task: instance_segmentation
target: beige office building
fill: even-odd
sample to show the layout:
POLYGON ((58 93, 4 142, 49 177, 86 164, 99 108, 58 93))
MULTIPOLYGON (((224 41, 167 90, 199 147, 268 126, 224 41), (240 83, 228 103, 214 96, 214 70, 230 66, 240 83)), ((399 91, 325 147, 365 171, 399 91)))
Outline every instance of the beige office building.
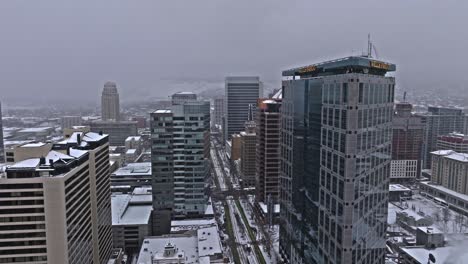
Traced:
POLYGON ((109 82, 104 83, 104 88, 102 92, 101 101, 101 117, 103 121, 116 121, 120 120, 120 107, 119 94, 117 88, 116 82, 109 82))
POLYGON ((463 194, 468 195, 468 154, 464 153, 460 153, 450 150, 440 150, 438 151, 431 152, 432 156, 432 182, 459 193, 463 194))
MULTIPOLYGON (((0 179, 0 259, 0 263, 74 264, 107 263, 111 255, 112 249, 109 173, 108 136, 94 133, 75 133, 67 140, 53 145, 49 151, 44 155, 30 146, 31 151, 29 156, 25 154, 6 170, 6 177, 0 179)), ((37 148, 44 147, 38 143, 37 148)))

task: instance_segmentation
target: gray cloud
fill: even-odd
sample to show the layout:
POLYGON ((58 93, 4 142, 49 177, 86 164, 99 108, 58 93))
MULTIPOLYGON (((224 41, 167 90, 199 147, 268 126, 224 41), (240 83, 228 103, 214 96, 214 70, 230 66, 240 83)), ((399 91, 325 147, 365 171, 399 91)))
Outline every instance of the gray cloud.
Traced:
POLYGON ((77 98, 84 101, 97 100, 101 87, 106 80, 116 80, 123 96, 154 95, 167 94, 171 91, 163 80, 183 78, 194 79, 199 78, 221 83, 225 75, 244 74, 258 74, 265 80, 278 81, 282 70, 289 67, 359 53, 366 47, 367 33, 371 33, 381 58, 398 63, 398 85, 412 89, 459 87, 468 81, 465 72, 468 38, 466 33, 468 2, 452 0, 440 1, 415 0, 377 1, 312 1, 246 0, 234 1, 212 0, 186 1, 123 0, 77 1, 47 0, 40 1, 6 0, 0 3, 0 97, 5 101, 16 99, 48 99, 77 98))

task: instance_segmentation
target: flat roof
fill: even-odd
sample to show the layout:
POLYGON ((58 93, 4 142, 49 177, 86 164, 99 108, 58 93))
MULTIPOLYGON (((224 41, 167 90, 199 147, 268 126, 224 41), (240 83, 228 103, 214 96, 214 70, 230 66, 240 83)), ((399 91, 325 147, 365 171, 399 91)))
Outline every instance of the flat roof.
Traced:
POLYGON ((127 142, 128 141, 137 141, 141 139, 141 136, 131 136, 127 137, 125 141, 127 142))
POLYGON ((48 143, 38 142, 30 142, 32 143, 27 143, 19 147, 33 147, 31 148, 44 146, 48 143))
POLYGON ((148 200, 148 198, 143 196, 150 196, 151 200, 151 194, 144 195, 122 194, 113 194, 111 198, 112 221, 112 225, 144 225, 149 223, 152 209, 152 205, 148 204, 140 203, 142 199, 148 200))
POLYGON ((160 109, 153 112, 154 113, 160 113, 158 114, 167 113, 172 113, 172 110, 166 109, 160 109))
POLYGON ((30 133, 43 132, 54 129, 51 127, 35 127, 33 128, 25 128, 18 131, 20 133, 30 133))
POLYGON ((164 259, 161 253, 164 252, 165 246, 169 243, 173 245, 176 249, 176 256, 180 254, 185 256, 186 258, 184 263, 205 263, 207 259, 206 257, 218 255, 223 253, 217 226, 211 226, 213 227, 202 228, 195 231, 189 231, 179 234, 171 234, 155 237, 148 237, 144 239, 138 259, 137 264, 152 264, 153 260, 164 259), (203 258, 203 262, 199 260, 203 258))
POLYGON ((463 194, 452 190, 440 185, 432 184, 429 182, 421 182, 419 183, 427 186, 438 190, 447 194, 468 202, 468 195, 463 194))
POLYGON ((198 243, 196 233, 188 233, 182 235, 178 234, 176 235, 172 234, 155 237, 148 237, 144 239, 138 258, 137 264, 153 264, 153 259, 162 259, 160 255, 164 250, 165 246, 170 243, 176 247, 176 255, 181 253, 186 256, 185 263, 197 263, 199 258, 198 253, 197 247, 198 243))
POLYGON ((468 258, 468 252, 466 249, 466 243, 461 242, 457 245, 451 245, 443 247, 439 247, 434 249, 428 249, 424 247, 401 247, 401 250, 414 259, 420 263, 427 263, 429 254, 432 254, 435 258, 437 263, 446 263, 461 264, 466 263, 466 259, 468 258))
POLYGON ((389 184, 389 191, 411 191, 411 189, 400 184, 389 184))
POLYGON ((437 150, 439 151, 435 151, 431 152, 432 155, 443 156, 446 158, 458 161, 464 162, 468 162, 468 154, 466 153, 459 153, 452 150, 437 150))
POLYGON ((199 257, 208 256, 222 253, 222 248, 220 240, 217 226, 210 226, 212 227, 201 228, 197 230, 198 247, 199 253, 199 257))
POLYGON ((381 71, 385 73, 391 71, 396 71, 396 65, 391 63, 386 62, 363 56, 351 56, 347 57, 318 63, 300 67, 290 69, 282 72, 282 76, 296 76, 307 75, 315 73, 322 73, 339 69, 353 68, 368 69, 373 69, 381 71))
POLYGON ((120 168, 111 174, 113 176, 118 176, 116 177, 123 176, 151 176, 152 172, 151 167, 151 162, 142 162, 140 163, 130 163, 125 166, 120 168))
POLYGON ((128 149, 126 152, 126 154, 132 155, 130 154, 135 154, 137 150, 135 149, 128 149))

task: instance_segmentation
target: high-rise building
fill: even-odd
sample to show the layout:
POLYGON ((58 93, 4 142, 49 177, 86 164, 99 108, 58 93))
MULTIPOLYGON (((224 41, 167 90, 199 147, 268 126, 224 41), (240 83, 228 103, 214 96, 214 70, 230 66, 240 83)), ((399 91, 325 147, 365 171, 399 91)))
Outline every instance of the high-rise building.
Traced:
POLYGON ((233 134, 238 134, 244 130, 244 125, 248 118, 249 105, 256 106, 257 100, 259 98, 263 95, 263 88, 261 83, 259 77, 227 77, 225 81, 225 123, 224 136, 226 140, 230 139, 233 134))
POLYGON ((454 132, 453 132, 446 135, 442 135, 438 136, 437 143, 437 150, 452 150, 456 152, 463 153, 468 153, 468 135, 463 134, 454 132))
POLYGON ((257 137, 256 152, 256 197, 258 201, 266 203, 269 195, 274 201, 277 201, 279 196, 279 185, 280 151, 280 115, 281 99, 259 99, 257 107, 257 120, 256 133, 257 137))
POLYGON ((439 185, 459 193, 463 194, 468 195, 468 153, 458 153, 454 151, 450 150, 439 150, 431 153, 432 157, 432 177, 431 179, 432 183, 439 185))
POLYGON ((424 138, 423 153, 423 168, 431 169, 431 157, 430 153, 437 150, 437 139, 439 135, 444 135, 455 131, 462 132, 464 128, 466 118, 461 109, 438 107, 428 107, 428 112, 420 115, 426 125, 424 138))
POLYGON ((153 198, 153 234, 158 235, 169 233, 171 218, 181 218, 201 215, 206 211, 207 197, 205 190, 205 182, 210 173, 208 160, 210 144, 210 103, 203 101, 194 101, 178 105, 174 105, 168 109, 151 112, 152 154, 152 168, 153 180, 152 184, 153 198))
POLYGON ((384 263, 386 247, 385 240, 391 155, 393 102, 394 98, 394 78, 386 76, 387 71, 395 71, 395 65, 365 57, 348 57, 340 59, 288 70, 284 73, 281 114, 280 219, 280 253, 287 263, 384 263))
POLYGON ((119 94, 117 88, 116 82, 109 82, 104 83, 104 88, 102 92, 101 101, 101 117, 103 121, 111 120, 116 121, 120 120, 120 109, 119 94))
MULTIPOLYGON (((69 139, 50 146, 48 153, 32 150, 34 145, 27 146, 31 151, 29 156, 23 154, 23 159, 8 167, 6 171, 6 178, 0 178, 2 208, 0 212, 3 233, 0 237, 0 263, 41 263, 56 264, 71 263, 96 264, 107 263, 111 255, 112 249, 112 239, 111 226, 108 139, 107 135, 101 135, 94 133, 75 133, 69 139)), ((43 143, 36 146, 43 147, 43 143)))
POLYGON ((412 114, 412 104, 404 102, 396 104, 393 119, 393 124, 392 128, 393 132, 392 151, 392 157, 390 177, 392 182, 401 182, 412 181, 419 177, 421 172, 422 149, 425 125, 421 117, 412 114))
POLYGON ((109 135, 109 142, 111 146, 125 146, 125 141, 128 137, 133 136, 138 136, 137 121, 107 121, 97 120, 89 122, 85 123, 91 128, 89 129, 93 132, 99 133, 101 132, 109 135))
POLYGON ((214 111, 213 126, 217 125, 220 127, 222 127, 223 123, 223 119, 225 115, 225 99, 223 98, 215 98, 214 101, 214 111))
POLYGON ((256 162, 256 125, 255 121, 247 121, 245 124, 245 130, 240 133, 240 175, 241 183, 242 187, 255 187, 256 162))
POLYGON ((65 116, 61 117, 61 127, 63 132, 66 129, 71 128, 75 126, 81 126, 82 124, 82 117, 80 116, 65 116))
POLYGON ((197 96, 195 93, 191 92, 178 92, 172 95, 172 105, 176 105, 183 104, 187 102, 192 102, 197 100, 197 96))
POLYGON ((6 162, 5 161, 5 154, 4 143, 3 132, 2 117, 1 102, 0 105, 0 163, 6 162))

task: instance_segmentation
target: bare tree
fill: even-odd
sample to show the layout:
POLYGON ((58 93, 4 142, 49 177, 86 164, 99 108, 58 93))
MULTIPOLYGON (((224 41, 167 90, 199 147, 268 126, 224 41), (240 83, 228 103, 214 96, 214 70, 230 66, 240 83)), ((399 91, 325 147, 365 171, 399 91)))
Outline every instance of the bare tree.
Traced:
POLYGON ((442 218, 440 210, 436 210, 433 214, 433 217, 435 221, 439 223, 440 221, 441 223, 442 218))
POLYGON ((465 216, 461 214, 456 214, 455 217, 455 222, 459 233, 460 233, 464 232, 465 228, 465 216))
POLYGON ((448 226, 447 227, 449 220, 450 222, 451 216, 451 211, 446 207, 445 206, 442 210, 442 220, 444 224, 444 232, 445 232, 449 231, 447 230, 448 226))

